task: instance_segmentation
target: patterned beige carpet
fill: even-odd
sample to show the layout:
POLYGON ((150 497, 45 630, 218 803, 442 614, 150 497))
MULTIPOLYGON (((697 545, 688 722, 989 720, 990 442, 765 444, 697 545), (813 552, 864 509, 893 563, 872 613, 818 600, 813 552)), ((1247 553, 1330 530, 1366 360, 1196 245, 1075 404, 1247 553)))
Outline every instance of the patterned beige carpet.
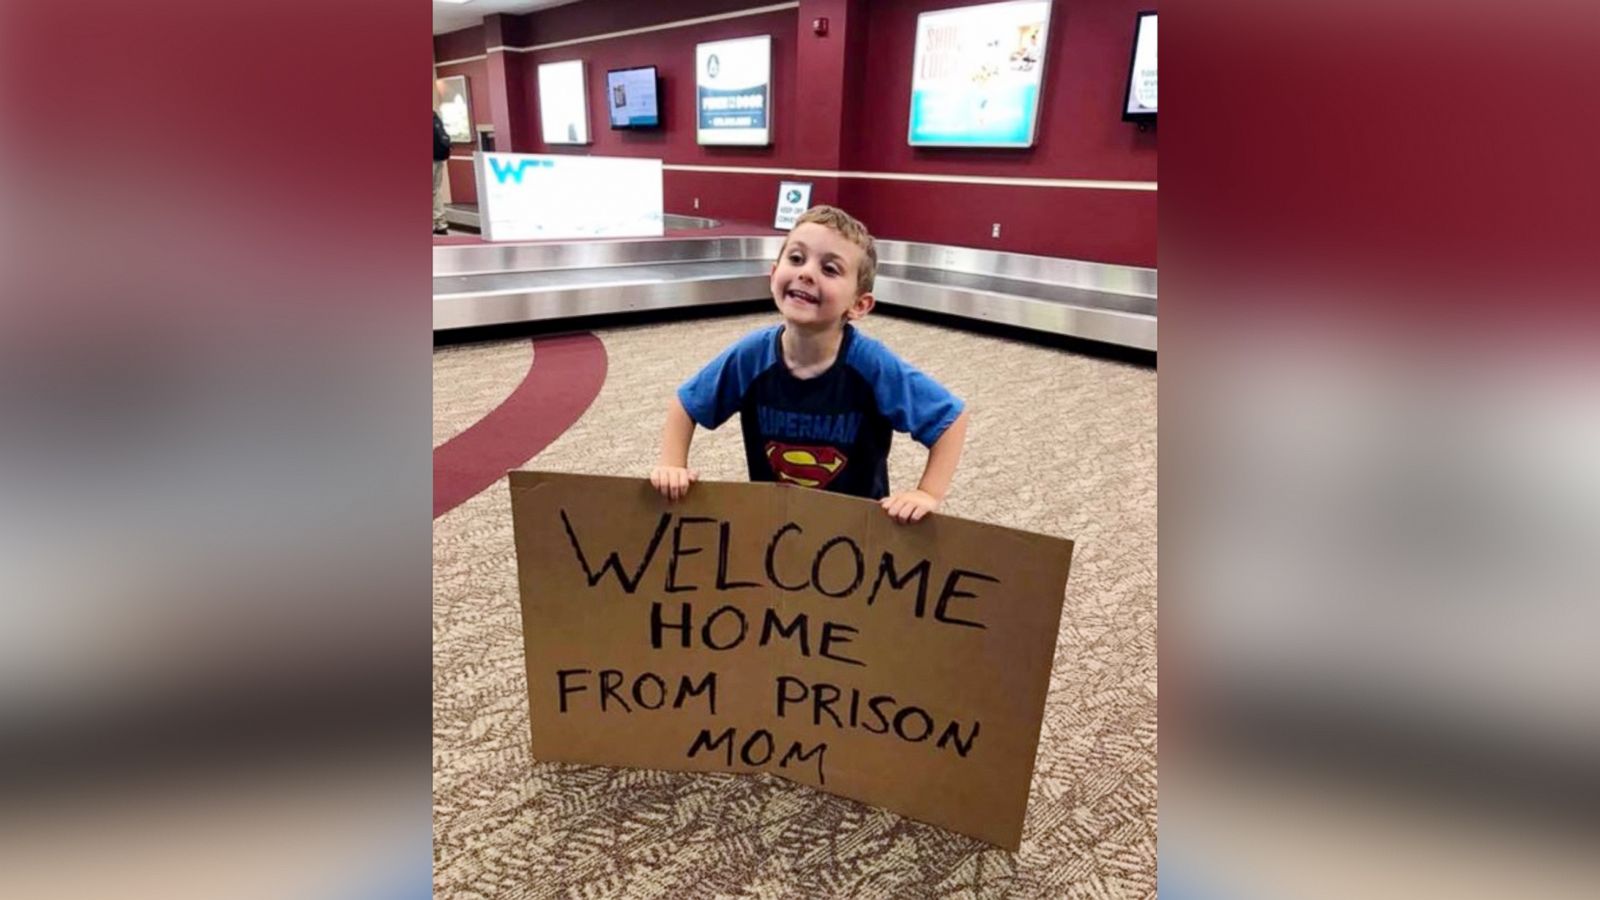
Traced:
MULTIPOLYGON (((435 887, 438 897, 626 898, 998 898, 1153 897, 1156 883, 1156 375, 1153 369, 876 314, 863 327, 968 400, 973 416, 967 448, 943 513, 1075 539, 1076 543, 1021 850, 1015 854, 877 809, 768 776, 679 774, 538 763, 529 757, 527 704, 508 493, 504 480, 438 519, 434 528, 435 887)), ((654 459, 664 406, 674 387, 729 341, 774 319, 756 314, 599 331, 610 361, 606 383, 586 415, 532 461, 530 468, 643 477, 654 459)), ((438 349, 434 358, 434 442, 439 445, 497 405, 527 372, 531 343, 520 340, 438 349)), ((744 466, 737 420, 696 437, 692 459, 706 479, 743 480, 744 466)), ((889 461, 892 485, 915 485, 926 452, 901 436, 889 461)))

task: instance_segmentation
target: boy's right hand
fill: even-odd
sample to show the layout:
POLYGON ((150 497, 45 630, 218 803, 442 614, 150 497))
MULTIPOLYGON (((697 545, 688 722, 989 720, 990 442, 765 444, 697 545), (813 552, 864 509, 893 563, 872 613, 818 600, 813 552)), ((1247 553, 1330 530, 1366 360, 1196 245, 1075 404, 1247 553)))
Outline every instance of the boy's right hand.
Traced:
POLYGON ((684 467, 657 465, 651 470, 650 479, 653 486, 669 501, 675 501, 684 498, 692 484, 698 477, 698 472, 684 467))

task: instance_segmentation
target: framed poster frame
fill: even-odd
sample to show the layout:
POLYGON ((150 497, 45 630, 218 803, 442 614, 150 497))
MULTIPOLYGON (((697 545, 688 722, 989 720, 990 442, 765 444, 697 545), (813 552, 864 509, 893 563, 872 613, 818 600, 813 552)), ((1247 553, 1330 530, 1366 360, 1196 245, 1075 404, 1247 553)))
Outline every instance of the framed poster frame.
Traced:
POLYGON ((574 59, 540 64, 536 71, 541 137, 543 143, 550 145, 588 145, 593 143, 590 117, 586 60, 574 59))
POLYGON ((773 143, 772 34, 762 34, 696 44, 695 108, 697 145, 705 146, 769 146, 773 143), (731 120, 755 118, 760 124, 721 124, 720 120, 731 120), (760 107, 748 106, 758 94, 760 98, 760 107), (730 60, 731 71, 724 71, 723 58, 730 60), (726 104, 726 109, 709 106, 710 104, 726 104), (759 53, 759 62, 753 59, 759 53))
POLYGON ((1136 111, 1131 109, 1134 97, 1136 69, 1139 58, 1139 48, 1143 35, 1147 18, 1152 28, 1156 25, 1157 10, 1144 10, 1137 13, 1128 69, 1128 75, 1122 99, 1122 120, 1144 124, 1156 122, 1157 110, 1144 110, 1136 111))
POLYGON ((435 79, 440 99, 439 113, 453 144, 474 143, 474 133, 471 109, 468 76, 457 75, 435 79))
POLYGON ((1052 4, 1049 0, 1005 0, 998 2, 928 11, 918 14, 914 51, 907 139, 913 147, 1030 148, 1036 141, 1044 87, 1052 4), (972 122, 983 128, 985 112, 991 107, 1000 113, 1020 113, 1026 130, 1005 138, 996 125, 988 138, 975 128, 968 132, 960 131, 972 122), (1036 22, 994 24, 1008 16, 1014 19, 1033 12, 1040 14, 1036 22))

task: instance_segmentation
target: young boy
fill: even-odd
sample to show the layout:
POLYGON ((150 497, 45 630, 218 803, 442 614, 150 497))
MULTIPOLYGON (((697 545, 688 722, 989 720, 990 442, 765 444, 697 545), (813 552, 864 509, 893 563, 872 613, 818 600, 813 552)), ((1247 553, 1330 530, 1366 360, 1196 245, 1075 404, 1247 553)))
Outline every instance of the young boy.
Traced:
POLYGON ((815 206, 799 217, 771 271, 770 289, 784 323, 755 331, 733 344, 680 387, 668 410, 659 464, 653 468, 649 480, 669 501, 683 497, 698 476, 686 465, 696 424, 713 430, 739 412, 751 480, 789 483, 879 500, 889 516, 902 523, 917 522, 936 509, 947 493, 962 447, 968 422, 963 401, 850 324, 873 310, 876 254, 873 238, 858 220, 832 206, 815 206), (893 430, 904 432, 931 449, 922 478, 915 489, 889 494, 887 460, 893 430))

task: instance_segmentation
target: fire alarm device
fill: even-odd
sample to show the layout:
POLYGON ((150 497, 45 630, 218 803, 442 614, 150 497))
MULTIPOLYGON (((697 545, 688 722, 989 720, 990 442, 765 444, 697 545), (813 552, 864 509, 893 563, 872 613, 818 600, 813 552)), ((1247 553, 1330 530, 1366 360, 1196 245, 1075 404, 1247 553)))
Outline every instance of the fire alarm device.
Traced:
POLYGON ((825 36, 828 32, 828 19, 823 17, 813 19, 812 26, 814 33, 819 36, 825 36))

